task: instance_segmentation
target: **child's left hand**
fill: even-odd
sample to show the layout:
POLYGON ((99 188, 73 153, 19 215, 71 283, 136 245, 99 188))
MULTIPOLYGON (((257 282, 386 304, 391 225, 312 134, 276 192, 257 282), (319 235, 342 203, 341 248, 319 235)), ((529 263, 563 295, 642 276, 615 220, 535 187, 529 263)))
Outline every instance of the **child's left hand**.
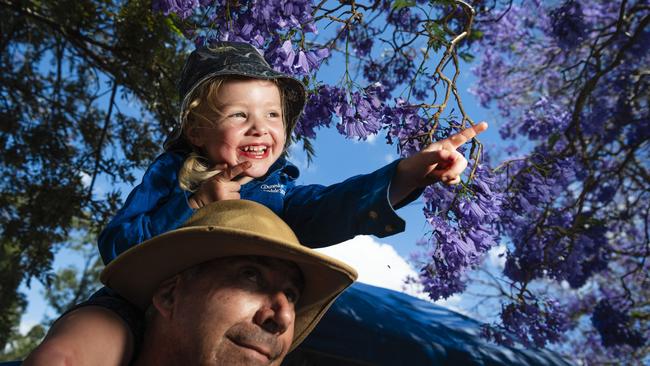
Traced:
POLYGON ((443 140, 432 143, 421 151, 401 161, 398 165, 390 187, 389 196, 391 204, 395 205, 405 198, 414 190, 440 181, 449 185, 460 183, 460 177, 468 164, 466 158, 460 153, 456 149, 488 128, 487 123, 483 122, 465 129, 443 140))

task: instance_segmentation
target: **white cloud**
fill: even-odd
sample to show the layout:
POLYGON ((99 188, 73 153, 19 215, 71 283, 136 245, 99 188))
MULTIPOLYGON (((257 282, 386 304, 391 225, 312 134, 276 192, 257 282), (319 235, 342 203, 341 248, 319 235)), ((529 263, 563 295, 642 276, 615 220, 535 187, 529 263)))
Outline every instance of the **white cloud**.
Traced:
POLYGON ((465 309, 463 301, 464 301, 463 297, 459 294, 455 294, 448 298, 443 300, 439 300, 435 302, 435 304, 449 309, 470 317, 474 315, 465 309))
POLYGON ((361 235, 340 244, 324 248, 316 249, 321 252, 341 260, 351 265, 358 271, 359 275, 358 281, 375 286, 386 288, 407 293, 414 296, 421 297, 425 296, 419 291, 419 286, 408 286, 405 290, 404 279, 408 276, 416 276, 417 274, 411 267, 404 258, 399 255, 391 245, 378 242, 373 237, 361 235))
POLYGON ((374 144, 375 143, 378 136, 377 132, 376 134, 372 134, 368 136, 367 137, 365 141, 370 144, 374 144))
POLYGON ((501 270, 505 268, 506 257, 505 254, 507 249, 505 244, 500 244, 490 249, 487 254, 488 256, 487 260, 488 260, 490 266, 501 270))
POLYGON ((366 143, 372 145, 374 145, 376 141, 379 134, 375 133, 376 134, 371 134, 367 135, 365 139, 359 138, 350 138, 349 140, 353 142, 355 144, 361 144, 366 143))
MULTIPOLYGON (((431 301, 427 295, 423 292, 421 284, 414 284, 404 285, 404 279, 408 276, 416 277, 417 273, 405 259, 399 255, 391 245, 379 242, 371 236, 361 235, 340 244, 315 250, 344 261, 356 269, 359 274, 358 282, 364 283, 405 293, 424 300, 431 301)), ((464 300, 462 295, 456 294, 444 300, 435 301, 435 304, 466 315, 471 315, 464 308, 464 300)))
POLYGON ((82 172, 80 173, 81 177, 81 180, 84 187, 87 188, 90 186, 91 180, 91 176, 88 174, 84 172, 82 172))

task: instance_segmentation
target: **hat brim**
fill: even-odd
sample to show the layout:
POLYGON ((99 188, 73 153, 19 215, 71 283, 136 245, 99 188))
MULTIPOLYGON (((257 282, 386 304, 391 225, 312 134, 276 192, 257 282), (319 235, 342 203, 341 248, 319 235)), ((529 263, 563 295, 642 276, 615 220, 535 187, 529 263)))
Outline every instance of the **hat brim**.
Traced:
POLYGON ((286 243, 266 236, 232 228, 209 226, 194 226, 179 229, 163 234, 128 250, 108 265, 101 274, 100 279, 105 285, 114 290, 143 310, 150 304, 153 294, 161 282, 195 265, 218 258, 237 256, 263 256, 287 260, 296 264, 302 271, 305 282, 304 289, 297 306, 292 349, 296 347, 311 331, 338 295, 356 279, 357 275, 353 268, 335 259, 307 248, 286 243))

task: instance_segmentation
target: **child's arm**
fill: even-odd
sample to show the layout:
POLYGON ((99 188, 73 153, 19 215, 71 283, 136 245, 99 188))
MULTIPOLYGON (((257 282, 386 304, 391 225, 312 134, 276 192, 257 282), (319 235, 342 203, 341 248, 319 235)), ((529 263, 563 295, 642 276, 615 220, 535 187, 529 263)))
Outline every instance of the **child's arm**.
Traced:
POLYGON ((458 184, 462 173, 468 165, 466 158, 456 150, 462 145, 487 129, 487 123, 481 122, 443 140, 432 143, 421 151, 403 160, 398 164, 396 173, 391 183, 389 194, 391 204, 395 205, 405 198, 415 190, 440 181, 446 184, 458 184))
POLYGON ((246 162, 231 168, 224 167, 223 171, 204 182, 196 193, 192 194, 181 189, 178 180, 178 172, 183 163, 185 157, 179 154, 168 152, 162 155, 152 163, 143 177, 141 184, 135 187, 126 200, 124 205, 116 214, 99 236, 98 244, 103 261, 107 264, 121 253, 138 244, 160 234, 177 228, 189 218, 195 209, 214 201, 239 198, 239 192, 240 183, 236 181, 237 176, 249 167, 250 163, 246 162))
POLYGON ((193 211, 187 201, 187 193, 181 190, 178 184, 177 175, 179 169, 183 162, 184 157, 178 154, 167 152, 159 157, 152 163, 143 177, 141 184, 135 187, 126 200, 123 207, 119 210, 102 232, 98 239, 98 245, 103 260, 106 265, 121 253, 134 246, 157 235, 176 228, 190 217, 193 211))
POLYGON ((295 186, 288 190, 285 199, 283 218, 293 229, 302 243, 310 247, 320 247, 336 244, 361 234, 383 237, 402 232, 406 223, 394 211, 416 199, 421 194, 423 186, 442 180, 452 184, 458 182, 460 175, 467 165, 466 159, 454 149, 485 129, 487 125, 478 125, 475 132, 466 130, 456 135, 428 146, 424 151, 406 159, 398 160, 371 173, 352 177, 342 182, 328 186, 316 185, 295 186), (449 155, 456 155, 452 162, 448 160, 449 155), (441 163, 445 164, 443 169, 437 168, 441 163), (448 151, 453 148, 453 152, 448 151))
POLYGON ((416 192, 395 206, 391 205, 388 198, 390 183, 395 174, 398 163, 402 160, 397 160, 371 173, 351 177, 342 182, 327 186, 315 184, 294 186, 287 190, 282 217, 294 231, 303 245, 314 248, 338 244, 357 235, 374 235, 378 237, 386 237, 403 231, 406 223, 397 214, 395 210, 417 198, 421 192, 416 192))

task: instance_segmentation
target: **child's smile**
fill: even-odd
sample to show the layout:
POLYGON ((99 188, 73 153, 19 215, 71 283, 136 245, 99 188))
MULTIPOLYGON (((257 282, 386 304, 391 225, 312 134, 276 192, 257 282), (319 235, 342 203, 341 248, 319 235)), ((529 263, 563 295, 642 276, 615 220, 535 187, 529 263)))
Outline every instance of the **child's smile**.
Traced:
POLYGON ((267 145, 248 145, 240 148, 240 155, 253 159, 262 159, 268 157, 268 153, 269 149, 267 145))

